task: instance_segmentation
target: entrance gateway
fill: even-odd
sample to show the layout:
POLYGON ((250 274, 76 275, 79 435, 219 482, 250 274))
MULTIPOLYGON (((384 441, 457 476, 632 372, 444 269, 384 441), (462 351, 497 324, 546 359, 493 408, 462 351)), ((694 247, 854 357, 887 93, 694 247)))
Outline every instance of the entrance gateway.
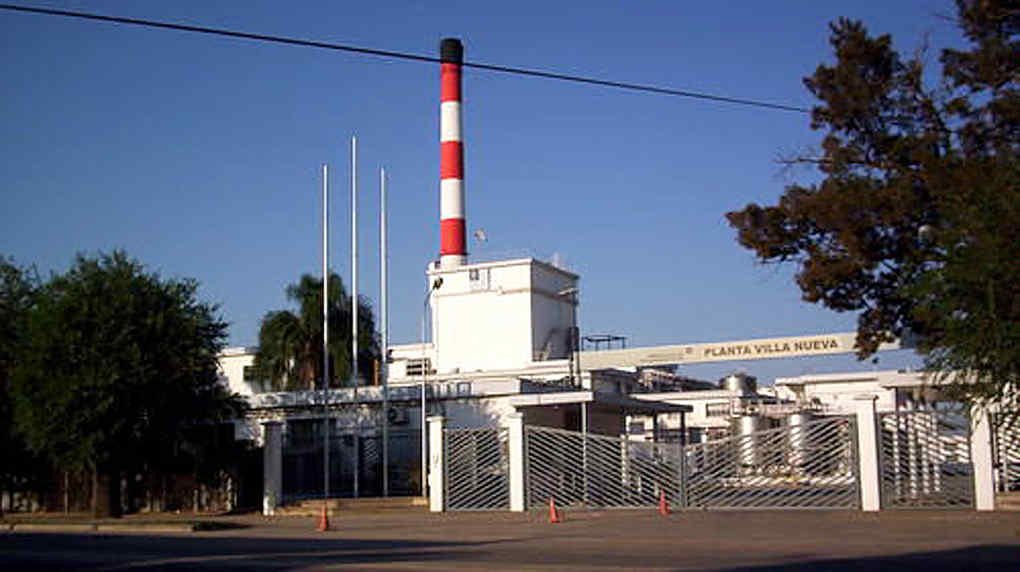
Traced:
MULTIPOLYGON (((663 497, 676 509, 787 509, 968 508, 973 508, 982 476, 970 459, 975 445, 968 412, 933 404, 930 410, 875 414, 873 401, 860 404, 869 409, 872 440, 862 460, 860 415, 814 416, 794 413, 788 426, 760 430, 697 444, 646 443, 539 426, 523 428, 524 495, 526 508, 544 508, 551 497, 562 507, 602 509, 654 507, 663 497), (873 492, 862 494, 861 478, 862 466, 873 492)), ((512 441, 505 428, 485 431, 482 441, 456 442, 452 437, 467 434, 470 430, 446 429, 442 457, 451 465, 444 486, 446 510, 505 510, 511 498, 512 441), (489 463, 475 466, 470 460, 485 457, 489 463)), ((684 361, 723 361, 724 356, 785 357, 795 352, 838 353, 852 347, 853 333, 828 336, 714 344, 611 350, 614 355, 635 362, 675 362, 676 351, 692 356, 684 361)), ((609 352, 590 352, 579 360, 585 370, 609 352)), ((898 349, 897 343, 881 349, 898 349)), ((976 445, 987 453, 989 446, 976 445)))

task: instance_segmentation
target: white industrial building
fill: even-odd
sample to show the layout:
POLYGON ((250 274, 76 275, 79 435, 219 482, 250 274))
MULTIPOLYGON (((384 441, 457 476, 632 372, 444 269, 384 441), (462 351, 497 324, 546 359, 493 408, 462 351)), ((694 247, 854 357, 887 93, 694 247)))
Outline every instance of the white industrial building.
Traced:
MULTIPOLYGON (((874 372, 780 378, 772 388, 758 388, 754 377, 735 374, 715 383, 677 376, 673 366, 700 362, 826 355, 854 352, 854 334, 848 333, 581 352, 577 323, 579 275, 559 266, 531 258, 469 263, 467 254, 460 88, 460 41, 444 40, 441 45, 442 81, 440 124, 440 258, 427 267, 428 336, 414 343, 388 346, 382 386, 359 385, 330 391, 271 392, 250 374, 256 348, 230 348, 220 358, 224 384, 247 398, 252 407, 246 419, 237 421, 236 437, 260 443, 265 453, 265 510, 269 513, 289 496, 321 494, 323 414, 328 415, 332 445, 327 472, 344 481, 328 488, 336 495, 419 494, 424 488, 421 478, 427 463, 442 474, 444 458, 425 459, 426 418, 433 418, 432 437, 441 440, 444 429, 508 430, 509 438, 490 436, 499 461, 486 467, 474 467, 474 480, 506 479, 513 510, 544 501, 538 491, 544 478, 578 492, 577 502, 589 503, 594 481, 609 489, 619 488, 624 507, 667 493, 709 506, 755 479, 757 489, 729 499, 743 506, 771 490, 791 491, 814 486, 833 503, 875 510, 879 504, 879 460, 884 454, 910 470, 893 469, 891 490, 909 502, 923 500, 944 459, 916 471, 916 422, 910 436, 881 425, 883 413, 926 409, 938 396, 918 373, 874 372), (523 478, 523 470, 540 470, 546 459, 521 460, 530 451, 521 445, 528 428, 565 432, 558 437, 570 442, 571 431, 583 435, 584 453, 575 463, 567 444, 560 465, 545 467, 554 473, 523 478), (733 465, 710 482, 716 489, 680 491, 668 480, 706 479, 720 458, 733 465), (605 438, 611 459, 601 473, 589 467, 588 435, 605 438), (823 462, 811 449, 820 445, 801 430, 816 419, 826 419, 815 424, 836 456, 823 462), (785 453, 768 452, 764 439, 780 438, 785 453), (748 440, 726 444, 731 450, 723 455, 723 442, 734 435, 748 440), (583 465, 583 476, 569 475, 572 464, 583 465), (680 474, 655 474, 664 467, 680 470, 680 474), (688 465, 700 471, 694 476, 684 473, 688 465), (632 454, 630 445, 651 447, 632 454), (892 451, 883 453, 887 433, 892 451), (681 454, 686 443, 697 448, 681 454), (497 451, 509 449, 509 461, 497 451), (524 490, 524 479, 536 490, 524 490), (851 440, 862 448, 849 450, 851 440)), ((442 492, 432 508, 447 506, 442 492)), ((446 490, 442 477, 432 487, 446 490)), ((899 349, 897 342, 878 349, 899 349)))

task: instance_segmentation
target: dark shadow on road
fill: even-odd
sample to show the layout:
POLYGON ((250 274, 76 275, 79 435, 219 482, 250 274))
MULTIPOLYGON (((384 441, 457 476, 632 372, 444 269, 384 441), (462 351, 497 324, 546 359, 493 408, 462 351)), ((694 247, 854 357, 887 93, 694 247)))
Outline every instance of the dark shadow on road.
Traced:
POLYGON ((315 538, 311 539, 203 536, 161 536, 139 535, 0 533, 0 567, 4 570, 177 570, 283 570, 310 567, 409 561, 456 560, 459 556, 450 550, 465 543, 451 542, 315 538))
POLYGON ((997 570, 1020 571, 1020 546, 984 545, 952 550, 926 552, 898 555, 842 559, 814 559, 795 563, 729 568, 713 568, 719 572, 756 572, 773 571, 786 572, 829 571, 881 571, 885 572, 916 571, 935 572, 968 570, 979 571, 997 570))
POLYGON ((0 570, 110 570, 263 570, 270 571, 343 567, 356 569, 386 563, 408 570, 430 565, 436 569, 470 569, 483 566, 508 570, 554 568, 558 570, 613 567, 638 570, 643 568, 756 572, 770 570, 793 572, 869 570, 933 572, 955 570, 1020 570, 1020 545, 987 544, 949 550, 934 550, 897 555, 827 559, 771 546, 757 553, 753 541, 744 552, 720 551, 708 544, 654 546, 636 538, 615 545, 610 538, 603 542, 589 536, 576 539, 571 535, 539 536, 530 534, 474 541, 448 540, 361 539, 324 536, 303 538, 250 535, 185 535, 4 533, 0 535, 0 570))

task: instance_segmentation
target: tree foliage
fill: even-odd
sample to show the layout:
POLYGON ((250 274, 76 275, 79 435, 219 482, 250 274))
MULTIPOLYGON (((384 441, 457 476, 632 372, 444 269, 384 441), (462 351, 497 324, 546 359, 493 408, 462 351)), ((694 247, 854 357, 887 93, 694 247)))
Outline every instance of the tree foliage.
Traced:
MULTIPOLYGON (((316 388, 322 378, 322 333, 323 317, 322 280, 305 273, 297 283, 286 287, 286 297, 297 305, 296 313, 290 310, 271 311, 263 318, 259 335, 259 349, 255 359, 255 376, 269 381, 275 390, 303 390, 316 388)), ((339 276, 331 273, 329 281, 329 338, 330 388, 345 385, 351 374, 352 300, 339 276)), ((358 300, 358 375, 363 381, 372 379, 375 360, 380 358, 381 350, 375 331, 374 315, 367 301, 358 300)))
POLYGON ((222 347, 227 325, 216 316, 216 307, 196 300, 197 282, 189 280, 162 279, 120 251, 92 258, 79 254, 67 274, 56 276, 43 285, 25 321, 24 341, 12 381, 15 423, 31 449, 49 457, 60 468, 115 475, 121 470, 165 470, 179 459, 181 450, 195 449, 194 427, 231 418, 241 411, 243 402, 227 393, 219 381, 217 356, 222 347))
POLYGON ((789 159, 791 163, 816 166, 821 176, 818 183, 789 185, 775 206, 751 205, 726 215, 741 245, 752 250, 761 262, 792 262, 799 266, 796 280, 805 300, 839 311, 859 311, 857 343, 861 359, 875 352, 880 343, 910 333, 916 334, 930 370, 944 375, 958 371, 969 382, 955 385, 962 398, 981 402, 998 401, 1016 407, 1015 387, 1020 376, 1020 4, 1014 0, 957 0, 958 24, 970 44, 969 50, 945 50, 941 53, 942 77, 936 81, 926 79, 923 52, 906 58, 893 50, 890 36, 871 36, 860 22, 842 19, 832 24, 830 41, 835 57, 834 65, 820 65, 804 85, 821 102, 813 109, 811 127, 825 132, 819 152, 789 159))
POLYGON ((26 320, 38 288, 38 280, 33 271, 18 266, 0 254, 0 460, 0 491, 23 488, 41 475, 39 459, 30 453, 19 435, 15 433, 12 419, 13 409, 9 392, 11 376, 23 345, 26 320))

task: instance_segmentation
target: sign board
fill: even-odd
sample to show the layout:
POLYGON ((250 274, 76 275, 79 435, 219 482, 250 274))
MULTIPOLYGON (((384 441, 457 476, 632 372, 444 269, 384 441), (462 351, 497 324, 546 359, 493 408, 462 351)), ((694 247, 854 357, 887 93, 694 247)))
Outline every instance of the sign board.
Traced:
MULTIPOLYGON (((582 370, 713 362, 787 358, 852 353, 856 351, 855 345, 856 333, 844 333, 757 339, 748 340, 632 348, 627 349, 581 352, 579 357, 582 370)), ((882 344, 879 351, 900 349, 904 347, 898 342, 882 344)))

